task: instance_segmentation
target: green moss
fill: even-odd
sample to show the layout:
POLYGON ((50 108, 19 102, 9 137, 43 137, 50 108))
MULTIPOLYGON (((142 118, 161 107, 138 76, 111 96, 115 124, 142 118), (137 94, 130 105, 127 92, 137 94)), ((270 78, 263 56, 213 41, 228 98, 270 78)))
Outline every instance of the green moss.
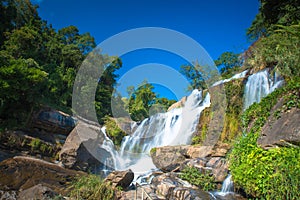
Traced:
POLYGON ((151 155, 156 153, 157 149, 156 147, 155 147, 151 149, 150 152, 151 155))
POLYGON ((110 137, 114 144, 118 147, 120 147, 123 137, 127 135, 126 134, 119 126, 113 118, 106 116, 104 119, 104 124, 106 128, 106 132, 108 136, 109 137, 110 137))

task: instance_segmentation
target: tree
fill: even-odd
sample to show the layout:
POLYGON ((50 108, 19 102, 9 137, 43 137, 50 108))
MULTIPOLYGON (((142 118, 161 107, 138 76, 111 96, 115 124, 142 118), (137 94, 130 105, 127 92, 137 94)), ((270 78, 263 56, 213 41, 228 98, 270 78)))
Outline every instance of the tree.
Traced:
POLYGON ((233 68, 240 67, 241 65, 241 60, 239 58, 239 54, 236 54, 232 52, 223 52, 217 60, 215 60, 216 67, 217 66, 218 66, 221 73, 227 72, 229 70, 233 68))
POLYGON ((130 87, 129 86, 128 91, 130 91, 130 95, 128 103, 128 108, 131 118, 136 121, 141 121, 146 118, 149 117, 149 110, 152 105, 155 104, 156 96, 157 95, 153 92, 154 86, 146 81, 144 81, 139 85, 137 89, 134 89, 134 87, 130 87))
POLYGON ((39 103, 39 99, 41 99, 41 94, 45 86, 47 75, 47 73, 41 70, 37 63, 32 59, 20 59, 16 60, 12 59, 7 65, 2 65, 0 68, 0 117, 0 124, 6 123, 10 120, 14 123, 13 126, 23 124, 28 120, 24 119, 32 112, 33 107, 39 103))
POLYGON ((197 64, 193 65, 182 65, 180 68, 180 72, 184 75, 186 76, 190 83, 190 84, 187 89, 188 90, 190 91, 194 89, 206 89, 207 87, 202 73, 200 68, 202 68, 197 64))
POLYGON ((300 0, 260 0, 260 5, 259 12, 256 16, 250 27, 248 28, 247 33, 248 38, 252 40, 256 40, 262 36, 266 36, 270 34, 269 32, 274 30, 276 24, 287 26, 295 24, 300 20, 300 0))
POLYGON ((29 23, 31 21, 40 19, 37 12, 37 6, 32 5, 30 1, 31 0, 1 0, 0 3, 0 45, 2 45, 5 39, 5 33, 13 30, 18 29, 29 23))

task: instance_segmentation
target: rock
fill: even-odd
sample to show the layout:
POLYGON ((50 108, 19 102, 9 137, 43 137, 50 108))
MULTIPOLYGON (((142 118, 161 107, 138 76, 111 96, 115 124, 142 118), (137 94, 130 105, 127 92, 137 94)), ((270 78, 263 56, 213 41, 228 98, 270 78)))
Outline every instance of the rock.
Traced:
POLYGON ((184 200, 211 200, 211 197, 209 193, 207 192, 202 191, 198 189, 193 189, 181 187, 176 187, 178 188, 175 188, 169 198, 169 199, 184 200))
POLYGON ((4 191, 0 190, 0 200, 17 200, 17 191, 4 191))
POLYGON ((5 191, 15 190, 13 191, 25 190, 34 186, 38 184, 42 184, 44 186, 49 188, 57 193, 65 195, 68 191, 67 187, 70 182, 77 176, 85 175, 85 173, 71 170, 63 168, 55 164, 34 158, 28 157, 19 156, 5 160, 0 163, 0 190, 5 191))
POLYGON ((102 144, 104 140, 104 136, 101 132, 101 127, 81 121, 79 121, 77 125, 69 135, 59 154, 59 159, 66 168, 78 170, 87 171, 97 172, 103 167, 103 163, 105 163, 105 159, 111 154, 101 147, 101 143, 102 144))
POLYGON ((263 126, 261 136, 258 140, 257 143, 263 147, 267 147, 276 145, 280 145, 285 146, 291 144, 300 145, 300 125, 299 121, 300 117, 300 109, 294 108, 293 108, 287 112, 281 113, 280 118, 276 119, 271 115, 268 120, 266 124, 263 126))
POLYGON ((63 198, 58 198, 59 196, 59 194, 55 192, 51 189, 48 187, 41 185, 43 184, 39 184, 27 189, 20 192, 18 196, 18 200, 38 199, 43 200, 49 200, 54 199, 54 198, 58 200, 61 199, 65 199, 63 198))
POLYGON ((187 182, 180 179, 179 179, 175 173, 167 173, 153 178, 152 185, 154 189, 158 195, 163 197, 163 199, 167 199, 186 200, 199 199, 208 200, 210 199, 210 195, 206 192, 199 190, 197 187, 193 186, 187 182))
POLYGON ((130 169, 126 171, 114 171, 109 174, 104 180, 104 182, 109 182, 111 183, 114 188, 115 186, 115 188, 120 186, 121 187, 124 189, 128 188, 129 186, 132 182, 134 178, 134 174, 130 169))
POLYGON ((163 147, 160 147, 156 148, 149 153, 151 153, 151 157, 153 162, 156 167, 165 172, 169 172, 177 168, 186 160, 187 155, 186 151, 187 153, 188 146, 167 146, 163 147))
POLYGON ((76 123, 75 119, 69 115, 60 111, 55 110, 50 108, 42 108, 32 116, 31 122, 29 126, 33 129, 40 129, 50 133, 61 134, 65 134, 65 135, 69 134, 71 130, 75 127, 76 123))
POLYGON ((203 158, 208 156, 212 154, 213 153, 212 148, 213 150, 213 146, 200 146, 196 145, 198 146, 189 146, 187 153, 187 155, 191 158, 203 158))
POLYGON ((179 101, 173 104, 169 107, 167 111, 169 111, 173 109, 183 107, 187 99, 186 95, 185 97, 184 97, 179 101))

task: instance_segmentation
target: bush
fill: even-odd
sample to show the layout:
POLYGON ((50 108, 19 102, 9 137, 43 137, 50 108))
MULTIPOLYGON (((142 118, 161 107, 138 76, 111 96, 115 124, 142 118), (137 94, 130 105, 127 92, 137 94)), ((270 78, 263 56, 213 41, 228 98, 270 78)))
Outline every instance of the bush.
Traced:
POLYGON ((87 200, 100 200, 98 199, 105 200, 111 200, 116 199, 116 192, 112 187, 112 186, 107 183, 105 183, 101 180, 99 176, 90 174, 89 175, 80 177, 75 180, 71 185, 70 187, 71 191, 69 195, 72 199, 73 198, 80 200, 82 199, 87 200))
POLYGON ((198 169, 194 167, 186 167, 182 172, 182 174, 180 174, 180 178, 187 181, 193 185, 195 185, 202 189, 206 191, 210 191, 214 190, 216 185, 214 183, 214 177, 205 172, 203 173, 200 172, 199 169, 198 169))
POLYGON ((230 170, 236 187, 244 188, 245 192, 257 198, 266 199, 297 199, 300 195, 300 173, 299 175, 300 167, 300 148, 288 148, 284 147, 280 148, 274 148, 267 150, 258 147, 256 143, 258 134, 248 134, 246 137, 242 137, 240 141, 236 143, 230 157, 230 170))

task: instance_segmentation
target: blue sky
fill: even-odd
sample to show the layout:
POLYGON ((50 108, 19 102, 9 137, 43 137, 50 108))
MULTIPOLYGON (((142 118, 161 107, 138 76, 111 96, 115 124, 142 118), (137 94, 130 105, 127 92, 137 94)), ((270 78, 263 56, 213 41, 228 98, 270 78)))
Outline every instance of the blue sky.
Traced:
MULTIPOLYGON (((97 44, 116 34, 130 29, 144 27, 161 27, 175 30, 187 35, 201 44, 211 57, 215 60, 222 53, 226 51, 231 51, 239 53, 245 50, 250 44, 247 40, 245 33, 258 11, 259 4, 259 0, 251 0, 247 1, 239 0, 165 0, 87 0, 34 0, 32 1, 39 4, 39 13, 42 18, 52 24, 55 29, 59 29, 70 25, 74 25, 78 27, 81 33, 89 32, 96 40, 97 44)), ((153 50, 148 50, 142 51, 137 51, 129 53, 121 57, 123 62, 123 67, 119 72, 120 78, 131 69, 137 66, 149 63, 158 63, 169 66, 177 71, 181 65, 187 63, 183 59, 171 53, 153 50)), ((169 91, 162 87, 155 90, 161 95, 170 98, 174 98, 186 95, 186 85, 182 85, 182 87, 178 87, 177 91, 169 91)), ((147 76, 143 77, 139 76, 136 80, 143 79, 147 79, 147 76)), ((170 82, 175 81, 170 79, 170 82)))

